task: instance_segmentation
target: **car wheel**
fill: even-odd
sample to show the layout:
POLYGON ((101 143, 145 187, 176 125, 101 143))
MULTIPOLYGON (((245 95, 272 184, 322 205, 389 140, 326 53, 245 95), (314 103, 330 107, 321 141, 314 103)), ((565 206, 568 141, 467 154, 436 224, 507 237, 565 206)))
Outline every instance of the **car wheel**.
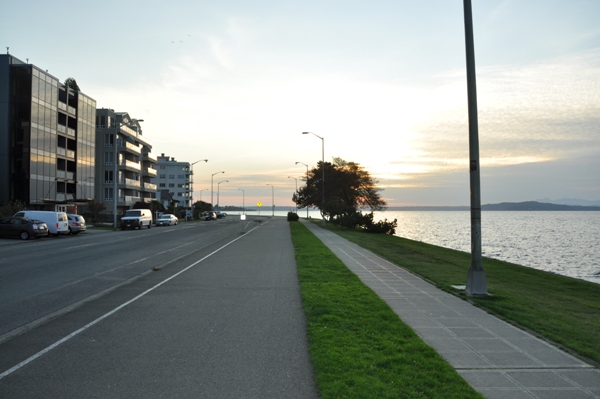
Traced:
POLYGON ((151 229, 151 221, 148 225, 148 229, 151 229))
POLYGON ((23 240, 28 240, 30 237, 29 233, 26 231, 22 231, 20 234, 20 238, 23 240))
POLYGON ((72 233, 72 231, 70 227, 68 229, 68 235, 71 235, 72 233))

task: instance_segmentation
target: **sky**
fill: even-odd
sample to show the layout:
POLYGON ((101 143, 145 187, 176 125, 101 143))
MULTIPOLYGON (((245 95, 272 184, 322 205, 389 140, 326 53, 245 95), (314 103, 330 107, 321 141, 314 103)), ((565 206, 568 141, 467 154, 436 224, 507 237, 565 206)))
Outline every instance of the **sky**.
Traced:
MULTIPOLYGON (((194 200, 207 200, 212 184, 223 205, 253 204, 257 202, 293 207, 292 194, 308 168, 313 169, 324 153, 326 163, 337 157, 361 164, 377 181, 389 206, 426 205, 469 205, 469 137, 463 2, 459 0, 354 0, 206 1, 201 0, 76 2, 63 0, 4 2, 0 26, 0 40, 13 56, 44 69, 62 81, 73 76, 83 92, 97 101, 97 107, 127 112, 134 118, 143 119, 143 135, 153 143, 153 153, 169 155, 179 161, 209 160, 194 164, 194 200)), ((477 88, 482 204, 565 198, 600 201, 600 0, 472 0, 477 88)))

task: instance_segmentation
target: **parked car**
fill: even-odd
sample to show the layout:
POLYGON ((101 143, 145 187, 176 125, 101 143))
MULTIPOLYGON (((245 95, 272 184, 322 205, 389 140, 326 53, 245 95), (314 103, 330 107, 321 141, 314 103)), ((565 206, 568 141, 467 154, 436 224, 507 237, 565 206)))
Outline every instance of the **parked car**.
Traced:
POLYGON ((204 216, 205 216, 205 220, 216 220, 217 218, 217 216, 215 212, 209 211, 211 212, 206 212, 204 216))
POLYGON ((46 225, 50 234, 55 236, 62 235, 66 235, 69 233, 68 218, 65 212, 46 211, 30 210, 23 210, 14 214, 13 217, 29 218, 30 219, 43 221, 46 225))
POLYGON ((84 217, 80 215, 74 214, 67 214, 68 220, 69 235, 70 234, 76 235, 81 232, 85 232, 86 230, 86 223, 84 217))
POLYGON ((133 229, 138 228, 141 230, 146 225, 150 230, 152 223, 152 215, 150 209, 131 209, 126 211, 120 222, 120 226, 121 230, 129 228, 133 229))
POLYGON ((178 219, 175 215, 171 214, 163 214, 162 216, 158 218, 156 222, 156 226, 164 226, 177 225, 178 223, 178 219))
POLYGON ((49 232, 48 228, 45 222, 42 221, 19 217, 8 217, 0 219, 0 235, 6 237, 21 238, 23 241, 33 237, 38 238, 48 236, 49 232))
POLYGON ((216 213, 215 211, 217 218, 223 218, 227 216, 227 213, 218 211, 216 213))

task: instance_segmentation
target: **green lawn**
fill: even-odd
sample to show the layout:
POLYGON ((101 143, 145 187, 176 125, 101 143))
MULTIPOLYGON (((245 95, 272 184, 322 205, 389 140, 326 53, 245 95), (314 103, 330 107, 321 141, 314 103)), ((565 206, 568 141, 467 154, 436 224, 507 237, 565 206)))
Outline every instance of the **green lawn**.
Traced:
POLYGON ((490 296, 486 298, 467 297, 464 292, 454 290, 451 285, 465 285, 467 272, 470 265, 470 254, 393 236, 345 230, 328 226, 331 231, 421 276, 443 290, 454 293, 500 317, 551 341, 561 345, 566 349, 592 362, 600 363, 600 285, 487 258, 483 259, 490 296))
POLYGON ((311 357, 321 398, 444 398, 482 398, 437 352, 428 346, 371 290, 362 283, 325 245, 300 223, 290 223, 295 250, 304 309, 307 319, 307 327, 311 357))

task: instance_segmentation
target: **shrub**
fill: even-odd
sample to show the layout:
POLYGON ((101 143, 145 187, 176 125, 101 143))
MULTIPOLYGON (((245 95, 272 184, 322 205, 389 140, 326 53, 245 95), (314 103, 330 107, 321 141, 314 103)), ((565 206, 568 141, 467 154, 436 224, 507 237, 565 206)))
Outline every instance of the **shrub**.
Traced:
POLYGON ((299 219, 299 217, 297 213, 293 212, 288 212, 287 215, 287 221, 298 221, 299 219))

